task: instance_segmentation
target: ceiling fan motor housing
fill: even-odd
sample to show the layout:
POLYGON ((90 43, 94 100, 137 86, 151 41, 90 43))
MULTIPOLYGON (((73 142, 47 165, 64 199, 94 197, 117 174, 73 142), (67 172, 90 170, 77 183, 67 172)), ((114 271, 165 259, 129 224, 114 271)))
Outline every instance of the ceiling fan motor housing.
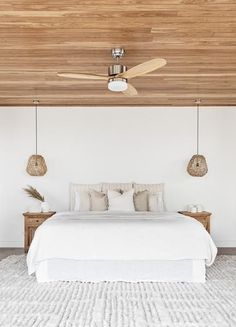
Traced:
POLYGON ((127 67, 123 65, 119 64, 115 64, 108 67, 108 75, 112 77, 119 74, 124 73, 126 70, 127 72, 127 67))

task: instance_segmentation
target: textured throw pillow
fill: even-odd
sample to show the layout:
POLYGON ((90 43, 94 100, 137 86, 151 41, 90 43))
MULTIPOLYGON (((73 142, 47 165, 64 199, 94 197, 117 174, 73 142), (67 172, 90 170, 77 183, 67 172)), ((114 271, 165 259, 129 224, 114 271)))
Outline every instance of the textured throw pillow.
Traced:
POLYGON ((153 194, 150 193, 148 197, 148 205, 149 211, 156 212, 164 212, 165 210, 163 198, 163 193, 161 192, 157 192, 159 193, 153 194))
POLYGON ((134 194, 134 202, 135 210, 138 211, 148 211, 148 199, 149 193, 146 189, 145 191, 141 191, 134 194))
POLYGON ((70 210, 74 211, 74 210, 78 211, 86 211, 90 210, 90 200, 89 191, 90 189, 98 191, 101 191, 102 185, 103 184, 79 184, 71 183, 70 186, 70 210), (80 209, 80 201, 81 203, 81 210, 80 209), (80 200, 80 194, 81 196, 81 202, 80 200))
MULTIPOLYGON (((164 183, 154 184, 140 184, 134 183, 134 189, 135 193, 146 190, 150 193, 154 195, 154 194, 157 195, 160 193, 161 193, 161 197, 160 194, 157 198, 159 197, 160 199, 160 206, 163 206, 163 210, 162 209, 160 210, 158 209, 158 211, 162 211, 166 211, 166 207, 165 200, 164 191, 165 185, 164 183)), ((151 211, 157 211, 157 210, 152 210, 148 209, 151 211)), ((151 207, 152 209, 152 205, 151 204, 151 207)), ((152 203, 152 199, 151 202, 152 203)), ((157 207, 159 208, 159 206, 157 207)))
POLYGON ((135 211, 133 198, 134 192, 133 188, 132 190, 125 192, 122 195, 120 192, 108 190, 107 194, 108 196, 108 210, 111 211, 122 211, 133 212, 135 211))
POLYGON ((90 197, 91 211, 106 211, 108 208, 108 201, 107 196, 105 193, 96 191, 94 190, 90 190, 89 195, 90 193, 90 197))

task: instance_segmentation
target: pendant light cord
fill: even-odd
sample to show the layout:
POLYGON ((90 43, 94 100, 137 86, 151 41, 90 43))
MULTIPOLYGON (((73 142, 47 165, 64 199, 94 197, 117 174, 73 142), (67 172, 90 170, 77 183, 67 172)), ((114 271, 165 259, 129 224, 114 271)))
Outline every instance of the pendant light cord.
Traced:
POLYGON ((38 107, 39 101, 37 100, 33 100, 33 102, 35 105, 35 156, 36 154, 35 166, 38 166, 38 160, 37 162, 38 158, 38 107))
POLYGON ((197 155, 199 155, 199 102, 197 102, 197 155))
POLYGON ((36 148, 35 146, 36 151, 35 151, 36 153, 36 157, 38 153, 38 103, 36 100, 35 105, 35 144, 36 148))

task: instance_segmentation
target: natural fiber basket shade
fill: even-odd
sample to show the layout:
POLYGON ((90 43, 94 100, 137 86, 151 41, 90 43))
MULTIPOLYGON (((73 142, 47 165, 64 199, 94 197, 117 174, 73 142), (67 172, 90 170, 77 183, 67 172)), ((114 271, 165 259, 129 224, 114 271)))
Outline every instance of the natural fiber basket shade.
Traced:
POLYGON ((29 175, 34 176, 42 176, 46 174, 47 170, 47 168, 45 160, 42 155, 33 155, 29 158, 26 170, 29 175))
POLYGON ((208 173, 208 168, 206 160, 204 156, 202 155, 200 155, 196 154, 198 155, 193 155, 188 165, 187 169, 188 173, 192 176, 199 177, 201 177, 208 173))

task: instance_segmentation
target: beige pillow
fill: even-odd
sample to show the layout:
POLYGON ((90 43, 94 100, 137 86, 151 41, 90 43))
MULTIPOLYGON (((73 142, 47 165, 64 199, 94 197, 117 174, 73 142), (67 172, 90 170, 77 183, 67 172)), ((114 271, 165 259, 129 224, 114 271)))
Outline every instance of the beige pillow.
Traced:
POLYGON ((141 191, 134 194, 134 200, 135 210, 138 211, 148 211, 148 202, 149 192, 146 190, 142 191, 141 191))
POLYGON ((158 211, 160 212, 164 210, 165 212, 166 210, 166 206, 165 201, 164 190, 165 186, 164 183, 156 184, 138 184, 134 183, 134 187, 135 193, 146 190, 150 193, 153 194, 158 195, 156 198, 156 200, 151 197, 151 205, 149 203, 149 211, 158 211), (156 203, 155 205, 157 199, 158 205, 158 210, 154 210, 156 203), (161 194, 162 196, 162 197, 160 196, 161 194))
POLYGON ((105 193, 94 190, 90 190, 89 195, 90 193, 90 207, 91 211, 106 211, 108 208, 108 201, 107 196, 105 193))
POLYGON ((89 211, 90 209, 90 200, 89 191, 90 189, 98 191, 101 191, 102 185, 103 184, 79 184, 71 183, 70 186, 70 210, 75 211, 89 211))

